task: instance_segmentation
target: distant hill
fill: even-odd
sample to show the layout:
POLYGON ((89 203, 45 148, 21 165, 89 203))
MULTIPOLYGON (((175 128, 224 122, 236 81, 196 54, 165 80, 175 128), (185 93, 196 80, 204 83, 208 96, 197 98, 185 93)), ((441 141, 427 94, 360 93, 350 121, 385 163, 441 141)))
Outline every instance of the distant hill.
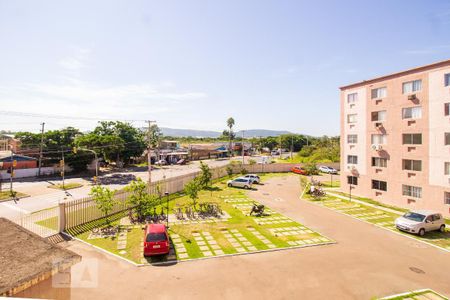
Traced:
MULTIPOLYGON (((183 129, 178 129, 162 127, 160 128, 165 136, 180 137, 190 137, 188 136, 195 137, 216 138, 220 136, 223 132, 201 130, 183 129)), ((289 131, 283 131, 260 129, 251 129, 244 131, 244 137, 259 137, 276 136, 284 134, 289 134, 289 131)), ((242 130, 235 133, 238 137, 242 136, 242 130)))

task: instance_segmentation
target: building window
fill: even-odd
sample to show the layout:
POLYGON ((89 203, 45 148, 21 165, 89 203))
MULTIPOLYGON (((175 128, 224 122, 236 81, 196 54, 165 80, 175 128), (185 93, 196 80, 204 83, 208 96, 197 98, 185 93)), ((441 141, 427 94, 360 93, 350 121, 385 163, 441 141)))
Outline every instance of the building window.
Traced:
POLYGON ((444 114, 445 116, 449 116, 450 114, 450 103, 445 103, 444 106, 444 114))
POLYGON ((350 144, 356 144, 357 142, 357 137, 359 137, 355 134, 350 134, 348 135, 347 136, 347 143, 350 144))
POLYGON ((402 118, 405 119, 418 119, 422 118, 422 107, 411 107, 407 108, 403 108, 402 111, 402 118))
POLYGON ((444 203, 446 204, 450 204, 450 192, 444 192, 444 203))
POLYGON ((347 97, 347 102, 350 103, 355 103, 358 99, 358 94, 356 93, 350 93, 352 94, 348 94, 347 97))
POLYGON ((383 145, 387 144, 387 136, 383 134, 372 134, 371 137, 371 141, 373 145, 379 145, 379 144, 383 145))
POLYGON ((403 185, 403 195, 406 196, 418 198, 421 198, 422 194, 422 188, 420 187, 411 186, 407 185, 403 185))
POLYGON ((403 170, 418 171, 422 171, 422 161, 420 160, 413 160, 403 159, 402 163, 403 167, 403 170))
POLYGON ((381 167, 386 168, 387 166, 387 159, 385 158, 376 157, 372 157, 372 166, 377 167, 381 167))
POLYGON ((350 164, 357 164, 358 162, 358 157, 354 155, 348 155, 347 158, 347 163, 350 164))
POLYGON ((422 143, 422 134, 403 134, 403 144, 410 144, 421 145, 422 143))
POLYGON ((450 175, 450 162, 445 162, 444 167, 444 174, 446 175, 450 175))
POLYGON ((445 145, 450 145, 450 133, 445 133, 445 145))
POLYGON ((414 93, 412 92, 420 91, 422 88, 422 81, 420 80, 413 80, 415 81, 411 81, 403 83, 403 94, 414 93))
POLYGON ((387 114, 385 110, 384 111, 380 111, 374 112, 371 113, 371 120, 374 121, 384 121, 386 120, 386 116, 387 114))
POLYGON ((350 114, 348 115, 347 116, 347 122, 350 123, 356 123, 357 119, 357 114, 350 114))
POLYGON ((347 176, 347 183, 350 185, 358 185, 358 178, 355 176, 347 176))
POLYGON ((380 190, 383 191, 387 191, 387 182, 383 181, 376 180, 372 180, 372 189, 380 190))
POLYGON ((450 86, 450 73, 448 73, 444 75, 445 77, 445 86, 450 86))
POLYGON ((382 98, 386 97, 387 93, 387 91, 386 87, 383 87, 381 88, 372 89, 371 92, 371 98, 374 99, 378 98, 382 98))

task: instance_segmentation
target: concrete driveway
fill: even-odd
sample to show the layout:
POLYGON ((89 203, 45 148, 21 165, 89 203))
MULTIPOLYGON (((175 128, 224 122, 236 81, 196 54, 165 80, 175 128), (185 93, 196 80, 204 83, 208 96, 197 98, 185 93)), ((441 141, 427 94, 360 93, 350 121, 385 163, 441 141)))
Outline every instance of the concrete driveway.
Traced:
POLYGON ((72 288, 72 299, 147 299, 151 297, 158 299, 211 299, 215 298, 234 299, 366 299, 424 288, 431 288, 446 295, 450 295, 450 254, 429 246, 334 212, 299 199, 298 176, 272 178, 257 190, 249 192, 255 199, 312 228, 337 241, 338 244, 257 254, 211 259, 181 263, 171 266, 135 267, 79 242, 74 241, 69 243, 69 248, 82 255, 86 265, 80 265, 72 270, 72 279, 84 277, 94 281, 95 288, 72 288), (92 262, 98 262, 98 275, 86 275, 86 266, 96 264, 92 262))

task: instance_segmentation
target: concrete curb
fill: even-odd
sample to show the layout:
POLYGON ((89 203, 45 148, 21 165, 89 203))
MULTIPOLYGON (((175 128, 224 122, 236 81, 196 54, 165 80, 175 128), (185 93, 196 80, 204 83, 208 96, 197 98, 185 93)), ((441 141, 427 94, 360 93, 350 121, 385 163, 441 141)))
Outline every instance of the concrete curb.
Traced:
POLYGON ((337 213, 354 219, 364 223, 369 224, 382 229, 398 235, 407 238, 414 240, 414 241, 423 243, 436 248, 443 251, 450 253, 450 250, 447 249, 422 240, 416 238, 400 232, 395 231, 385 227, 378 225, 374 223, 371 223, 365 220, 360 219, 351 215, 341 212, 313 202, 306 199, 300 198, 300 200, 305 201, 312 204, 329 210, 337 213))

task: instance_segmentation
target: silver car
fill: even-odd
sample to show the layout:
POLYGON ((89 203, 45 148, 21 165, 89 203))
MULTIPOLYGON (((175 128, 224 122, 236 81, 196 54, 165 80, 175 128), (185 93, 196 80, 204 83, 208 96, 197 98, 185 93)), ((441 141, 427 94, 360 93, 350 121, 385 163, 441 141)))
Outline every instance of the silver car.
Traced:
POLYGON ((395 222, 396 228, 400 230, 416 234, 423 236, 426 232, 438 230, 444 233, 445 229, 445 221, 442 215, 436 212, 424 210, 417 210, 408 212, 401 217, 397 218, 395 222))
POLYGON ((238 187, 246 189, 250 189, 252 186, 252 180, 249 178, 240 177, 235 179, 227 181, 228 188, 229 187, 238 187))
POLYGON ((246 178, 251 179, 252 183, 255 184, 259 184, 260 182, 260 177, 258 175, 254 174, 248 174, 242 177, 246 178))
POLYGON ((338 171, 335 169, 331 167, 325 166, 321 166, 317 169, 320 169, 318 170, 324 173, 331 174, 338 174, 338 171))

